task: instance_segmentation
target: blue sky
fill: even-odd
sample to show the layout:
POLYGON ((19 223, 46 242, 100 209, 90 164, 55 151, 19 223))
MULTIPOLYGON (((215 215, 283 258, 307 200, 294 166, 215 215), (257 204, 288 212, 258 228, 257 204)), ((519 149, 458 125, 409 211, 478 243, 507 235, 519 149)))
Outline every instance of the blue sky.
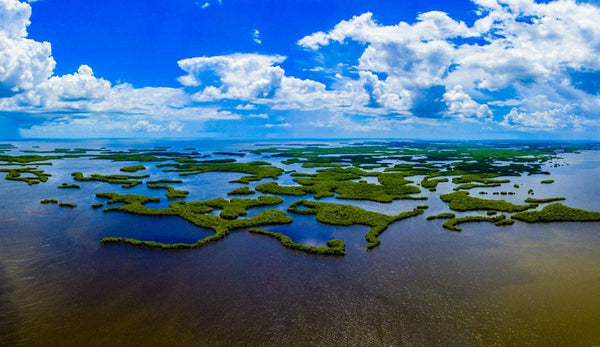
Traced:
POLYGON ((191 1, 41 0, 29 3, 17 0, 0 0, 0 139, 18 137, 380 137, 419 138, 531 138, 600 139, 600 9, 597 2, 508 0, 440 1, 191 1))

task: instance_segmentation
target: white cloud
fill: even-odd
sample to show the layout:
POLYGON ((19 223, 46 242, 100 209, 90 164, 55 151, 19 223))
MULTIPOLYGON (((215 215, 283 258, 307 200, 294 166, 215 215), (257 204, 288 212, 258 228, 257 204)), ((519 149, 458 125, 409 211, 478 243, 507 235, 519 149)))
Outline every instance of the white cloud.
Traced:
POLYGON ((252 32, 252 40, 257 44, 262 44, 262 41, 260 37, 260 31, 258 29, 254 29, 252 32))
POLYGON ((327 32, 320 31, 300 39, 297 44, 309 50, 317 50, 332 43, 343 44, 336 50, 343 50, 345 44, 351 41, 364 45, 363 51, 355 65, 358 70, 360 81, 369 95, 369 104, 387 111, 418 116, 424 100, 432 105, 445 102, 445 109, 439 115, 462 119, 491 120, 493 107, 515 106, 515 112, 504 118, 503 123, 525 124, 533 128, 536 124, 541 128, 576 127, 582 124, 596 124, 589 119, 600 118, 598 91, 587 93, 572 85, 570 73, 577 71, 600 72, 600 7, 568 0, 561 0, 538 4, 532 0, 476 0, 479 18, 471 28, 442 12, 434 11, 420 14, 414 24, 402 22, 395 25, 384 25, 377 23, 370 12, 340 22, 327 32), (535 102, 540 99, 539 94, 543 95, 545 103, 535 102), (524 120, 531 116, 530 123, 524 120))
POLYGON ((50 77, 55 66, 55 62, 51 55, 51 45, 47 42, 38 42, 27 38, 27 27, 30 23, 31 7, 28 3, 24 3, 16 0, 0 0, 0 98, 9 92, 14 93, 30 89, 39 83, 50 77))
POLYGON ((287 123, 269 123, 265 124, 265 127, 268 128, 287 128, 291 127, 291 124, 286 122, 287 123))
POLYGON ((211 101, 223 99, 250 100, 257 98, 268 98, 279 85, 284 74, 284 70, 275 64, 283 62, 286 58, 278 55, 238 54, 220 56, 190 58, 178 61, 179 68, 188 73, 177 80, 185 86, 192 87, 202 87, 201 91, 194 94, 193 98, 197 101, 211 101))

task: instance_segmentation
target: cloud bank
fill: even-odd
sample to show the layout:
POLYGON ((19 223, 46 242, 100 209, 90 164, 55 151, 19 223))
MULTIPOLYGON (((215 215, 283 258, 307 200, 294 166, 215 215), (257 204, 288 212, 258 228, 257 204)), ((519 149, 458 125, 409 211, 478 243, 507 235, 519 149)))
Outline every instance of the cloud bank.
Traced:
MULTIPOLYGON (((50 43, 28 39, 27 27, 30 23, 31 5, 17 0, 0 0, 0 117, 16 119, 24 136, 71 136, 75 133, 128 134, 151 133, 160 135, 185 133, 189 127, 200 129, 208 122, 246 122, 267 132, 286 131, 299 127, 315 130, 333 128, 341 130, 338 136, 374 132, 410 136, 413 127, 446 129, 469 126, 473 129, 493 129, 495 133, 510 132, 544 133, 551 137, 563 132, 597 134, 600 119, 600 7, 568 0, 539 3, 528 0, 473 0, 477 18, 470 24, 452 18, 444 12, 432 11, 419 14, 413 23, 381 24, 370 11, 341 21, 333 27, 304 36, 297 41, 297 46, 313 56, 310 78, 295 77, 283 68, 285 62, 298 57, 275 54, 243 53, 186 58, 176 62, 182 71, 179 88, 155 87, 137 88, 125 83, 115 84, 95 75, 91 67, 84 65, 71 74, 56 76, 50 43)), ((256 28, 250 35, 255 44, 261 44, 260 33, 256 28)))

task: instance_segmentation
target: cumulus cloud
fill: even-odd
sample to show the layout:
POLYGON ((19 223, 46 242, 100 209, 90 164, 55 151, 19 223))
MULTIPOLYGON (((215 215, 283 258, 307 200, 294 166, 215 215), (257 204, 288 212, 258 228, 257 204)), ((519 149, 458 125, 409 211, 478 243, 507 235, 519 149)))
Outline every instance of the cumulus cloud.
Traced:
MULTIPOLYGON (((276 129, 295 126, 287 118, 278 119, 277 115, 298 112, 309 118, 305 123, 312 127, 360 132, 392 131, 412 124, 437 125, 443 122, 463 122, 530 131, 539 130, 550 131, 600 126, 600 25, 600 6, 567 0, 538 3, 532 0, 472 0, 477 18, 470 26, 438 10, 418 14, 413 22, 401 22, 390 25, 379 23, 371 12, 363 13, 300 39, 297 44, 309 52, 314 52, 316 65, 305 69, 313 79, 299 78, 283 68, 286 56, 275 54, 241 53, 183 59, 177 62, 184 74, 178 78, 181 88, 152 87, 136 88, 126 83, 115 84, 95 75, 91 67, 84 65, 71 74, 53 75, 55 63, 49 43, 31 40, 26 36, 32 6, 17 0, 0 0, 0 114, 26 114, 31 120, 29 134, 51 129, 56 132, 65 124, 75 130, 104 128, 107 132, 117 129, 132 132, 162 133, 187 131, 186 123, 212 120, 234 120, 248 117, 260 122, 271 114, 277 122, 264 124, 266 128, 276 129), (318 116, 322 110, 335 115, 326 119, 318 116)), ((256 44, 262 44, 259 29, 253 29, 249 35, 256 44)), ((211 0, 196 3, 201 7, 221 4, 211 0)))
POLYGON ((47 42, 38 42, 27 38, 27 27, 30 23, 31 7, 28 3, 24 3, 17 0, 0 0, 0 97, 30 89, 39 83, 50 77, 55 66, 55 62, 51 55, 51 45, 47 42))
POLYGON ((576 127, 600 116, 594 105, 598 105, 598 86, 592 83, 581 83, 576 81, 579 77, 590 78, 600 75, 600 29, 597 23, 600 13, 598 6, 567 0, 537 3, 532 0, 475 0, 479 17, 471 27, 460 21, 456 21, 443 12, 434 11, 419 14, 413 24, 402 22, 395 25, 382 25, 376 21, 370 12, 340 22, 327 32, 320 31, 300 39, 297 44, 309 50, 319 50, 328 45, 341 44, 340 50, 349 42, 361 43, 364 48, 355 66, 358 70, 360 80, 368 94, 370 106, 422 117, 454 117, 465 120, 490 120, 494 112, 504 126, 549 128, 576 127), (502 113, 505 106, 514 106, 510 114, 502 113), (540 99, 540 93, 545 100, 544 104, 535 101, 540 99))

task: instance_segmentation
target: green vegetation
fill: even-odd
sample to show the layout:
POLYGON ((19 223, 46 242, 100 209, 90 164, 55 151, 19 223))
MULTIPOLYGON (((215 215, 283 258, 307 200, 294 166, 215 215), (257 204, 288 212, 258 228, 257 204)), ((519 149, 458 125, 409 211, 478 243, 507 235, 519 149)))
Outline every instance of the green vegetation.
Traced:
POLYGON ((105 205, 102 203, 95 203, 91 205, 91 207, 97 209, 95 208, 99 208, 105 205))
POLYGON ((120 171, 125 172, 135 172, 139 171, 146 170, 146 167, 143 165, 135 165, 131 166, 127 166, 120 168, 120 171))
POLYGON ((66 183, 62 183, 61 185, 56 188, 63 189, 79 189, 80 187, 80 185, 76 184, 70 184, 70 185, 66 183))
POLYGON ((25 182, 29 185, 37 184, 41 182, 46 182, 51 175, 46 173, 42 170, 38 170, 35 168, 29 167, 24 168, 14 168, 0 169, 0 172, 6 172, 8 173, 5 178, 6 180, 21 181, 25 182), (28 174, 33 176, 22 176, 22 174, 28 174))
POLYGON ((485 213, 489 216, 496 215, 497 213, 498 212, 493 210, 489 210, 485 213))
POLYGON ((415 194, 420 192, 420 188, 407 184, 412 182, 404 179, 403 175, 396 173, 371 173, 355 168, 333 168, 318 170, 317 174, 294 174, 294 181, 300 184, 300 186, 281 186, 276 183, 271 182, 257 186, 256 190, 264 193, 299 196, 303 196, 309 194, 313 194, 315 199, 337 195, 337 199, 368 200, 387 203, 397 199, 416 199, 409 194, 415 194), (378 180, 380 184, 367 183, 363 181, 355 182, 351 180, 359 179, 364 176, 377 176, 378 180))
POLYGON ((494 217, 476 216, 469 216, 454 218, 447 220, 442 226, 447 229, 459 232, 463 230, 459 227, 456 225, 471 222, 491 222, 498 226, 509 225, 514 223, 514 220, 510 219, 507 219, 505 215, 499 215, 494 217))
POLYGON ((572 208, 559 203, 556 203, 545 206, 541 211, 535 210, 537 211, 522 212, 514 214, 512 218, 529 223, 544 222, 568 222, 566 221, 583 222, 600 221, 600 212, 588 211, 582 209, 572 208))
POLYGON ((460 191, 441 195, 440 197, 442 201, 449 203, 449 207, 453 210, 459 211, 482 210, 491 210, 507 212, 518 212, 537 207, 537 204, 521 205, 516 205, 503 200, 483 199, 469 196, 467 192, 460 191))
POLYGON ((71 203, 67 203, 61 202, 57 205, 60 207, 65 207, 74 208, 78 205, 71 203))
POLYGON ((85 177, 81 172, 73 172, 72 175, 75 180, 80 181, 95 181, 111 183, 116 184, 120 184, 124 188, 130 188, 142 183, 139 179, 150 177, 150 175, 109 175, 93 174, 89 177, 85 177))
POLYGON ((236 189, 235 189, 227 193, 229 195, 248 195, 253 194, 256 192, 247 187, 241 187, 236 189))
POLYGON ((57 204, 58 202, 58 200, 54 199, 44 199, 39 202, 42 204, 57 204))
POLYGON ((543 198, 539 199, 533 198, 528 198, 524 201, 527 203, 545 203, 558 201, 567 200, 563 197, 553 197, 551 198, 543 198))
POLYGON ((305 200, 300 200, 291 204, 287 211, 294 213, 306 215, 315 214, 318 222, 329 224, 346 226, 356 224, 366 225, 371 227, 365 236, 367 242, 367 249, 371 249, 379 245, 380 241, 378 237, 391 224, 396 221, 418 215, 423 213, 423 209, 415 209, 412 211, 403 212, 394 216, 387 215, 362 209, 351 205, 317 202, 305 200))
POLYGON ((427 209, 430 207, 427 205, 419 205, 415 208, 420 209, 427 209))
POLYGON ((431 191, 436 191, 437 185, 440 183, 449 181, 448 178, 434 179, 429 179, 431 178, 427 176, 426 175, 421 182, 421 186, 424 188, 428 189, 431 191))
POLYGON ((254 228, 250 228, 249 231, 250 233, 266 235, 278 239, 283 246, 290 249, 296 250, 318 255, 333 255, 340 256, 346 254, 345 248, 345 244, 342 240, 336 239, 329 240, 327 243, 327 247, 309 246, 294 242, 293 242, 291 238, 281 233, 277 233, 265 230, 254 228))
POLYGON ((291 223, 292 219, 282 211, 276 210, 269 210, 263 211, 253 217, 245 219, 237 219, 237 217, 247 215, 246 209, 254 207, 275 205, 280 203, 284 200, 277 197, 261 196, 256 199, 232 199, 228 201, 222 198, 204 201, 190 202, 180 201, 171 203, 168 208, 157 209, 149 208, 143 205, 150 202, 158 202, 159 198, 149 197, 131 194, 125 195, 114 193, 97 193, 97 197, 109 198, 108 204, 122 202, 126 204, 104 209, 105 212, 117 211, 146 216, 178 216, 192 223, 196 226, 213 230, 214 234, 199 240, 194 243, 181 243, 171 244, 118 237, 108 237, 101 240, 102 244, 122 243, 137 246, 151 247, 165 249, 183 249, 196 248, 223 238, 233 230, 268 225, 284 224, 291 223), (219 216, 207 214, 215 209, 222 209, 219 216))
POLYGON ((186 198, 189 193, 188 191, 181 190, 177 190, 171 186, 167 185, 146 184, 149 189, 167 189, 166 198, 171 199, 186 198))
POLYGON ((253 181, 259 181, 266 178, 270 178, 277 179, 283 172, 283 170, 277 167, 272 166, 269 162, 257 161, 256 162, 242 163, 205 164, 175 164, 169 165, 175 168, 173 169, 166 169, 165 172, 179 172, 181 176, 185 176, 199 174, 206 172, 236 172, 249 174, 252 176, 244 176, 237 180, 230 181, 232 183, 243 183, 247 184, 253 181))
POLYGON ((544 184, 550 184, 554 183, 554 180, 552 179, 545 179, 547 180, 542 180, 541 183, 544 184))
POLYGON ((514 184, 513 187, 517 189, 521 187, 517 184, 514 184))
POLYGON ((427 220, 442 219, 450 219, 455 217, 455 214, 450 212, 444 212, 437 215, 431 215, 426 218, 427 220))
POLYGON ((169 183, 180 183, 184 182, 182 180, 168 179, 160 179, 156 180, 150 180, 145 182, 148 184, 152 184, 169 183))

